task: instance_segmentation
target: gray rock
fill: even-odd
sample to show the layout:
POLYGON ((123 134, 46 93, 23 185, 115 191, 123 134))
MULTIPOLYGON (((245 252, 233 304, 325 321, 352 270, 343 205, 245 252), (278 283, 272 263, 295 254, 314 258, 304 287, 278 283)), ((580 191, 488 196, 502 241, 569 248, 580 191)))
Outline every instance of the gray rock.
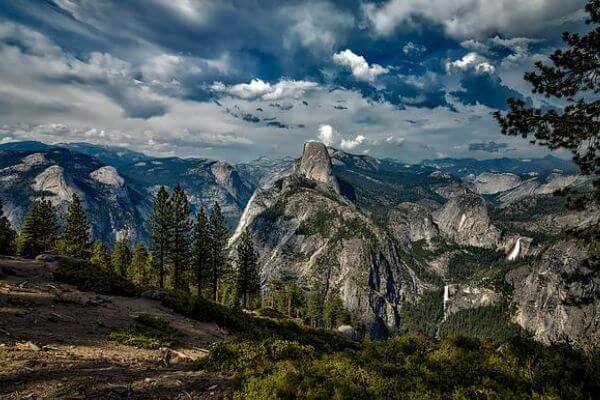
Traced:
POLYGON ((402 203, 391 210, 388 216, 388 226, 394 237, 404 246, 410 246, 410 243, 421 240, 425 240, 428 242, 439 234, 437 226, 433 223, 433 219, 428 209, 421 205, 413 203, 402 203))
POLYGON ((304 148, 302 156, 298 164, 297 172, 303 175, 308 179, 323 183, 331 187, 336 193, 340 193, 339 183, 333 173, 331 161, 327 148, 323 143, 315 141, 309 141, 304 144, 304 148))
POLYGON ((444 307, 444 318, 462 310, 475 308, 492 305, 500 301, 502 296, 490 289, 466 284, 452 284, 444 286, 444 297, 443 301, 444 307))
POLYGON ((586 246, 573 240, 556 243, 543 253, 540 262, 512 271, 507 275, 507 279, 514 287, 512 302, 516 308, 515 322, 528 331, 537 339, 545 343, 567 343, 586 349, 597 347, 600 342, 600 267, 597 262, 590 258, 586 246))
POLYGON ((498 229, 492 225, 489 217, 485 200, 478 195, 472 194, 463 194, 449 200, 441 209, 437 210, 433 213, 434 220, 443 236, 452 241, 460 245, 490 248, 495 248, 499 245, 500 233, 498 229))

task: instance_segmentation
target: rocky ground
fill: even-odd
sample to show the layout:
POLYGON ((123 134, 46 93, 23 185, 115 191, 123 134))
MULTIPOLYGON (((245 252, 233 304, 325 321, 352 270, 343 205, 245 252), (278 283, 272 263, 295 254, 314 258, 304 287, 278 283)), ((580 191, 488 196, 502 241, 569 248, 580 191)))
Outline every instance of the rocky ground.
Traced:
POLYGON ((227 334, 215 324, 198 322, 173 313, 155 300, 98 295, 79 291, 71 286, 55 282, 52 278, 52 266, 39 261, 0 258, 0 399, 122 399, 195 399, 224 398, 229 384, 229 378, 205 372, 197 368, 196 361, 205 355, 210 344, 225 338, 227 334), (142 349, 121 344, 111 339, 110 333, 128 328, 141 313, 163 318, 180 333, 171 346, 155 350, 142 349))

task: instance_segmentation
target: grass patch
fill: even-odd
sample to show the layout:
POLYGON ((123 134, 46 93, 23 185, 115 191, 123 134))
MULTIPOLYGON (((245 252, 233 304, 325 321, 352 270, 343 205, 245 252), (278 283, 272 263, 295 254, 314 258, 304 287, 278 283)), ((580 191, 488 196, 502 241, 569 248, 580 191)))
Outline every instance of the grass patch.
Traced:
POLYGON ((160 317, 155 317, 147 314, 143 314, 136 317, 135 322, 126 329, 111 333, 110 338, 120 343, 135 347, 147 349, 157 349, 161 347, 172 345, 180 334, 177 330, 169 326, 168 322, 160 317))

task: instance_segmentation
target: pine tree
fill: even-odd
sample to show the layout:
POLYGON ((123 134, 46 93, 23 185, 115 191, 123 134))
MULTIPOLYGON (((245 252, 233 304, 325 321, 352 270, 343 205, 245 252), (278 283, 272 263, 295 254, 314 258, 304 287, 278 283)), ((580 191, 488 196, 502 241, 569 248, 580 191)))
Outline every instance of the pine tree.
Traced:
POLYGON ((198 296, 202 297, 202 290, 205 285, 205 278, 208 277, 208 271, 211 259, 210 254, 209 231, 208 221, 205 213, 203 207, 200 207, 195 225, 192 246, 192 263, 197 286, 198 296))
POLYGON ((323 311, 324 318, 327 328, 333 329, 341 323, 345 312, 344 306, 342 301, 337 291, 332 291, 326 299, 323 311))
POLYGON ((170 236, 169 259, 173 269, 173 285, 177 289, 189 290, 189 281, 188 276, 190 261, 192 221, 190 219, 190 209, 186 193, 180 185, 176 185, 170 199, 172 214, 170 236))
POLYGON ((107 248, 103 242, 99 240, 93 242, 91 248, 90 263, 100 268, 103 268, 109 270, 111 267, 111 262, 109 253, 107 248))
POLYGON ((225 250, 228 233, 228 229, 221 211, 219 204, 215 202, 210 218, 209 224, 212 270, 212 283, 213 295, 215 302, 219 302, 219 280, 223 278, 222 275, 226 260, 225 250))
POLYGON ((12 228, 8 219, 6 216, 4 216, 2 199, 0 197, 0 254, 7 255, 13 255, 15 251, 15 247, 16 233, 12 228))
POLYGON ((311 327, 320 327, 323 316, 323 298, 321 293, 318 289, 314 289, 309 292, 307 299, 307 306, 306 316, 309 321, 311 327))
POLYGON ((51 251, 55 249, 56 233, 57 229, 56 220, 57 220, 54 208, 49 200, 35 200, 25 218, 17 243, 17 254, 28 257, 34 257, 43 252, 47 251, 51 251))
POLYGON ((257 260, 258 262, 258 256, 255 249, 250 235, 247 228, 240 237, 237 249, 237 265, 238 269, 237 274, 237 290, 238 294, 242 299, 242 307, 246 309, 248 302, 248 297, 260 293, 260 280, 257 260))
POLYGON ((586 9, 590 17, 586 23, 595 27, 584 35, 568 32, 563 34, 563 40, 568 48, 556 50, 550 57, 551 65, 540 62, 535 63, 536 71, 525 74, 524 79, 533 85, 533 92, 560 99, 565 103, 565 107, 559 111, 530 107, 521 99, 509 99, 510 111, 505 115, 496 111, 495 116, 502 128, 503 134, 525 137, 533 136, 532 142, 554 149, 564 148, 571 151, 574 161, 580 168, 582 174, 594 176, 595 189, 592 197, 584 195, 575 196, 571 205, 580 208, 591 202, 600 203, 600 101, 598 97, 600 90, 600 0, 589 0, 586 9))
POLYGON ((169 200, 169 195, 164 186, 161 186, 154 201, 154 207, 153 212, 150 218, 150 225, 153 253, 156 260, 156 264, 158 268, 159 282, 159 287, 164 289, 165 277, 165 264, 168 254, 171 223, 172 217, 171 206, 169 200))
POLYGON ((143 243, 138 242, 135 247, 131 261, 130 270, 129 275, 134 282, 145 287, 151 286, 153 280, 153 273, 149 254, 143 243))
POLYGON ((89 250, 89 234, 90 226, 87 218, 82 208, 79 196, 75 193, 73 193, 71 202, 65 216, 65 224, 63 236, 65 255, 77 258, 84 258, 88 256, 89 250))
POLYGON ((114 247, 111 257, 111 263, 113 271, 124 277, 127 277, 129 272, 131 261, 131 251, 129 241, 126 237, 117 241, 114 247))

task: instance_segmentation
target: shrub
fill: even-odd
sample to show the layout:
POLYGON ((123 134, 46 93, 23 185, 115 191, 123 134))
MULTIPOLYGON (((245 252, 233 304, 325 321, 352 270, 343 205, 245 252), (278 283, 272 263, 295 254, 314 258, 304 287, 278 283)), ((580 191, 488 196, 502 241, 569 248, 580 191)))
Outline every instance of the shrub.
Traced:
POLYGON ((84 291, 92 291, 100 294, 109 295, 134 296, 138 295, 141 291, 141 289, 123 277, 111 271, 101 267, 95 266, 86 261, 68 257, 58 257, 59 266, 54 275, 56 279, 73 285, 84 291))
POLYGON ((135 324, 131 325, 126 329, 111 333, 110 338, 124 344, 136 347, 150 349, 157 349, 164 346, 168 346, 172 344, 180 334, 177 330, 169 326, 168 322, 164 319, 146 314, 143 314, 136 317, 135 324))

